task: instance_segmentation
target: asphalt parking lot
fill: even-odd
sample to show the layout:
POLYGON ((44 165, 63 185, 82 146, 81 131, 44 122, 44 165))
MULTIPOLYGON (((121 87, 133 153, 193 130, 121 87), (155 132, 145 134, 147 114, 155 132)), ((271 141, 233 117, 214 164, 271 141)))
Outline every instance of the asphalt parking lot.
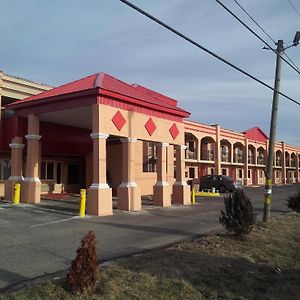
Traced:
MULTIPOLYGON (((48 274, 59 274, 67 269, 74 258, 82 236, 89 230, 96 232, 98 256, 100 260, 104 261, 165 246, 178 241, 214 231, 221 230, 218 220, 219 213, 223 206, 223 197, 219 198, 197 198, 197 204, 188 206, 173 206, 169 208, 160 208, 144 203, 142 212, 126 212, 114 210, 114 216, 104 217, 88 216, 84 218, 78 217, 78 199, 70 202, 51 201, 47 200, 36 206, 23 204, 16 206, 9 203, 0 202, 0 291, 34 279, 44 278, 48 274)), ((295 192, 300 188, 299 184, 274 187, 272 201, 272 216, 289 211, 285 204, 287 196, 295 192)), ((256 212, 261 216, 263 208, 263 188, 245 188, 246 192, 253 202, 256 212)))

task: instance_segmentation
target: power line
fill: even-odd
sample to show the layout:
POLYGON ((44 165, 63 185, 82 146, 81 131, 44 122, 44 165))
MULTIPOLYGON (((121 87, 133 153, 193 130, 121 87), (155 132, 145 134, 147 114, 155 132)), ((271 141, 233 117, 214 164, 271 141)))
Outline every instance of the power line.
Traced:
MULTIPOLYGON (((220 1, 218 0, 214 0, 221 6, 230 14, 240 23, 249 31, 254 35, 267 46, 269 50, 273 51, 276 55, 277 54, 270 44, 269 44, 264 40, 253 30, 244 22, 236 15, 226 6, 220 1)), ((300 72, 299 69, 295 67, 288 61, 283 57, 281 55, 282 60, 298 73, 300 76, 300 72)))
POLYGON ((300 72, 300 69, 299 68, 292 60, 286 53, 285 51, 284 54, 290 62, 290 63, 294 65, 295 69, 296 67, 299 72, 300 72))
MULTIPOLYGON (((234 1, 243 11, 260 29, 264 32, 266 36, 276 44, 275 40, 273 39, 271 35, 266 32, 259 24, 246 10, 237 0, 234 0, 234 1)), ((299 74, 300 70, 299 67, 295 64, 289 56, 284 52, 284 54, 287 58, 288 60, 298 72, 299 74)))
POLYGON ((237 0, 234 0, 234 1, 244 12, 259 28, 263 31, 268 38, 274 42, 275 45, 276 43, 276 41, 262 28, 259 24, 245 9, 237 0))
MULTIPOLYGON (((176 30, 170 26, 151 15, 145 11, 126 0, 119 0, 122 2, 133 9, 150 19, 168 30, 197 47, 219 60, 240 72, 250 78, 264 86, 273 91, 275 91, 275 89, 266 83, 247 72, 236 66, 218 55, 206 48, 190 38, 176 30)), ((279 91, 277 91, 280 95, 286 98, 294 103, 300 106, 300 102, 299 102, 295 100, 283 93, 279 91)))
POLYGON ((300 18, 300 13, 299 12, 292 2, 289 0, 288 1, 288 2, 292 8, 296 13, 300 18))

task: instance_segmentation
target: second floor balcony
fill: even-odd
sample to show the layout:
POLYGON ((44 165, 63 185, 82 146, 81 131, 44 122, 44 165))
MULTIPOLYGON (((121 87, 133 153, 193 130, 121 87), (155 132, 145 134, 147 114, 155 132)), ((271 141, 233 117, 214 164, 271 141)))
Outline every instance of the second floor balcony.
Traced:
POLYGON ((242 155, 235 154, 233 158, 234 158, 234 161, 232 162, 237 163, 243 163, 244 161, 244 159, 242 155))
POLYGON ((221 161, 224 162, 230 162, 230 158, 229 153, 222 153, 221 157, 221 161))
POLYGON ((196 151, 186 150, 186 156, 185 158, 189 160, 197 160, 197 155, 196 151))
POLYGON ((257 160, 257 164, 260 165, 265 165, 265 161, 264 157, 258 157, 257 160))
POLYGON ((248 164, 255 164, 255 157, 253 156, 248 156, 248 164))
POLYGON ((281 159, 280 158, 276 158, 275 162, 275 166, 277 167, 281 167, 282 165, 281 159))
POLYGON ((207 151, 202 151, 201 156, 201 160, 215 161, 214 160, 214 152, 209 150, 205 150, 207 151))

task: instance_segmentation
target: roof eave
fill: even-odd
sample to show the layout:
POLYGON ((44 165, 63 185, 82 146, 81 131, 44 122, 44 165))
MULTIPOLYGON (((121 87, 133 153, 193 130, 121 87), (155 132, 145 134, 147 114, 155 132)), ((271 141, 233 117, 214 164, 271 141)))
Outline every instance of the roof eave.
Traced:
POLYGON ((153 103, 147 102, 147 101, 132 97, 109 90, 101 88, 100 90, 99 88, 99 96, 104 96, 117 99, 141 106, 145 107, 166 113, 169 113, 176 116, 183 118, 186 118, 191 114, 188 112, 178 108, 174 109, 170 107, 164 107, 164 106, 153 103))
POLYGON ((17 101, 13 103, 9 104, 6 105, 5 108, 16 110, 21 109, 25 107, 29 107, 41 105, 45 104, 45 103, 61 101, 66 100, 71 98, 75 98, 94 95, 97 96, 98 94, 98 88, 94 88, 86 90, 74 92, 60 95, 52 96, 44 98, 36 99, 36 100, 24 101, 17 101))

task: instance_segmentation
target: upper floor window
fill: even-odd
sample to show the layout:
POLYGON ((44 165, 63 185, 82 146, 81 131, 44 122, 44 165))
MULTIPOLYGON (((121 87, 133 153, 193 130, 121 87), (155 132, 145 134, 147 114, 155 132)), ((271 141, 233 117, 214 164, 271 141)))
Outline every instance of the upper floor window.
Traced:
POLYGON ((227 146, 223 145, 222 144, 222 148, 221 152, 222 150, 222 155, 225 156, 227 155, 227 146))

